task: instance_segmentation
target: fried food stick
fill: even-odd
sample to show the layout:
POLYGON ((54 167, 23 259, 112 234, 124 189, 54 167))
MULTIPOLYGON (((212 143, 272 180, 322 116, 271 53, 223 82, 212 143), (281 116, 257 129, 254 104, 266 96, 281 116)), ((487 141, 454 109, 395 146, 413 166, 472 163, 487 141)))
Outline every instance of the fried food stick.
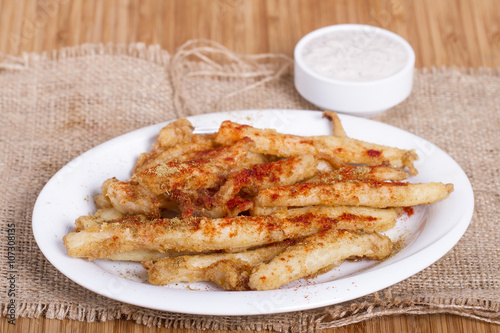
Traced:
MULTIPOLYGON (((253 145, 249 139, 245 139, 231 146, 201 151, 194 151, 183 155, 167 163, 159 164, 136 175, 125 181, 119 181, 113 178, 104 182, 101 188, 103 193, 98 197, 100 206, 110 205, 124 214, 132 215, 143 214, 153 218, 158 218, 165 209, 176 211, 185 211, 193 202, 200 201, 200 195, 206 187, 218 186, 224 182, 226 175, 234 168, 251 165, 262 162, 263 156, 254 153, 250 153, 245 149, 253 145), (156 189, 155 193, 142 183, 151 184, 156 189), (158 193, 163 185, 165 193, 158 193), (157 177, 161 183, 154 183, 157 177), (173 173, 169 176, 165 175, 169 172, 173 173)), ((244 211, 252 207, 252 201, 245 205, 240 205, 244 211)), ((227 215, 223 212, 212 217, 221 217, 227 215)), ((238 211, 238 205, 234 205, 234 211, 238 211)))
POLYGON ((183 162, 175 160, 152 167, 137 174, 134 178, 141 185, 145 187, 155 194, 166 194, 170 191, 176 190, 184 192, 193 192, 200 188, 210 188, 218 186, 222 184, 229 173, 237 166, 244 162, 247 157, 247 153, 255 144, 248 138, 244 138, 233 145, 220 148, 212 151, 203 157, 183 162))
POLYGON ((63 237, 64 243, 68 250, 69 255, 75 257, 85 257, 91 260, 97 258, 109 258, 115 254, 144 249, 160 252, 166 252, 170 250, 203 252, 217 250, 232 250, 253 247, 306 236, 334 227, 340 218, 334 219, 310 215, 293 217, 282 219, 273 216, 255 217, 243 216, 215 219, 200 218, 178 219, 160 219, 143 222, 136 217, 129 217, 120 222, 114 223, 106 223, 88 228, 79 232, 73 232, 63 237))
POLYGON ((129 217, 115 223, 106 223, 88 228, 79 232, 67 234, 63 239, 70 256, 94 258, 109 258, 115 254, 145 249, 162 253, 170 250, 202 252, 217 250, 238 250, 301 237, 307 236, 322 230, 333 228, 339 228, 355 230, 385 230, 390 226, 394 224, 397 213, 393 210, 373 210, 361 208, 354 209, 344 208, 317 207, 292 210, 290 213, 279 212, 274 216, 248 217, 243 216, 215 219, 200 218, 178 219, 164 219, 145 221, 139 216, 129 217))
POLYGON ((253 267, 272 258, 283 251, 291 242, 280 242, 261 247, 256 249, 233 253, 218 253, 180 256, 172 258, 162 258, 155 262, 149 261, 143 263, 143 267, 148 271, 149 283, 156 285, 164 285, 177 282, 188 282, 211 281, 218 284, 227 290, 248 290, 248 277, 253 267))
POLYGON ((296 207, 322 205, 338 205, 361 206, 384 208, 387 207, 405 207, 436 202, 445 198, 453 191, 453 184, 433 183, 425 183, 417 184, 407 183, 375 182, 339 182, 332 184, 315 184, 305 183, 294 185, 268 188, 259 192, 255 199, 255 206, 274 207, 296 207))
POLYGON ((171 196, 183 209, 183 216, 205 216, 213 218, 229 217, 233 217, 244 211, 250 210, 253 206, 253 201, 247 198, 250 196, 255 196, 259 190, 277 185, 283 185, 292 184, 312 176, 317 172, 317 165, 318 163, 312 155, 304 155, 304 156, 289 158, 273 162, 257 164, 234 172, 230 174, 227 180, 213 197, 208 193, 198 195, 197 199, 193 200, 192 195, 172 191, 171 196))
POLYGON ((406 150, 365 142, 358 140, 345 137, 329 136, 321 136, 305 137, 287 134, 281 134, 271 129, 259 129, 246 125, 242 125, 229 121, 224 121, 221 125, 217 134, 215 141, 220 144, 227 145, 232 144, 245 137, 252 139, 256 144, 254 151, 260 153, 284 157, 288 157, 309 154, 317 154, 321 153, 330 154, 338 158, 345 163, 354 163, 372 165, 378 165, 387 160, 392 166, 399 168, 408 167, 410 171, 413 175, 417 174, 417 170, 413 167, 413 161, 417 159, 416 153, 412 150, 406 150))
POLYGON ((325 118, 329 120, 332 124, 333 135, 335 136, 342 137, 347 137, 347 135, 341 123, 340 119, 336 113, 331 111, 324 111, 321 118, 325 118))
POLYGON ((158 155, 173 147, 191 143, 194 135, 193 132, 194 128, 190 122, 186 119, 178 119, 178 120, 171 122, 161 129, 157 136, 157 140, 153 145, 151 152, 141 154, 136 162, 133 172, 134 174, 146 168, 146 164, 149 164, 156 159, 158 155))
POLYGON ((159 133, 151 151, 140 155, 133 170, 134 174, 160 163, 165 163, 179 157, 191 152, 210 149, 214 147, 214 141, 215 135, 212 134, 206 135, 193 134, 194 126, 186 119, 179 119, 166 125, 159 133))
POLYGON ((123 214, 130 215, 143 214, 152 217, 160 218, 160 209, 162 208, 171 207, 173 204, 165 196, 154 194, 146 188, 142 186, 141 187, 137 181, 130 180, 126 181, 120 181, 115 178, 112 178, 105 181, 101 187, 103 196, 110 202, 113 208, 114 208, 123 214))
POLYGON ((159 164, 169 162, 175 159, 179 161, 185 161, 197 157, 197 152, 203 152, 214 148, 215 144, 214 140, 215 138, 215 134, 194 134, 191 139, 191 141, 178 143, 177 145, 171 147, 159 149, 159 150, 148 153, 142 153, 139 157, 133 170, 133 175, 159 164))
POLYGON ((307 180, 307 183, 330 183, 350 181, 401 181, 408 178, 408 174, 405 172, 399 169, 384 165, 368 166, 360 166, 343 165, 339 169, 327 172, 318 173, 316 176, 307 180))
POLYGON ((391 254, 393 246, 391 241, 388 237, 375 233, 368 233, 335 229, 331 229, 308 237, 303 241, 289 247, 269 262, 260 264, 249 277, 249 285, 252 290, 268 290, 275 289, 292 281, 305 277, 310 276, 339 265, 346 259, 353 256, 358 257, 365 256, 372 259, 383 259, 391 254))
POLYGON ((322 217, 336 220, 335 229, 358 230, 372 231, 381 232, 386 231, 394 227, 399 214, 399 210, 395 208, 375 208, 347 206, 313 206, 309 207, 295 208, 277 210, 271 215, 283 219, 297 217, 307 218, 309 216, 322 217))
POLYGON ((117 261, 126 261, 143 262, 147 261, 156 260, 167 257, 174 257, 180 254, 175 251, 168 251, 163 253, 156 251, 144 249, 138 249, 140 250, 135 250, 127 252, 115 254, 106 259, 117 261))
POLYGON ((227 202, 241 191, 251 195, 256 195, 259 190, 275 186, 287 185, 296 183, 302 180, 312 177, 317 171, 317 162, 312 155, 303 155, 305 156, 294 157, 273 162, 258 164, 242 170, 230 174, 228 179, 215 196, 216 200, 221 203, 227 202))
POLYGON ((125 215, 114 208, 110 207, 111 208, 102 208, 97 210, 93 215, 85 216, 81 216, 76 219, 75 223, 76 227, 75 226, 75 231, 80 231, 92 226, 96 226, 101 224, 105 222, 109 222, 122 219, 125 215))

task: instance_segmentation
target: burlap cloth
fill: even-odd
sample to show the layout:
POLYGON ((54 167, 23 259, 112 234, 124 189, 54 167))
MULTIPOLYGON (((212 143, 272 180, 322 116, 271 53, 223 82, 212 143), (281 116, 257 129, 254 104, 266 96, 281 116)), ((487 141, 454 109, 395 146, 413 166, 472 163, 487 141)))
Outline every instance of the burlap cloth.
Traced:
POLYGON ((172 55, 158 47, 139 44, 124 46, 82 45, 47 54, 26 54, 19 58, 5 57, 0 64, 0 181, 1 286, 0 295, 3 316, 7 315, 8 294, 7 271, 7 248, 8 224, 15 224, 16 315, 22 317, 68 318, 83 321, 104 321, 123 317, 145 325, 200 329, 264 329, 294 332, 341 326, 384 315, 401 314, 450 313, 500 323, 500 271, 499 267, 500 211, 500 179, 498 157, 500 153, 500 69, 425 69, 416 71, 414 90, 406 101, 375 119, 396 126, 429 140, 445 150, 462 166, 472 182, 475 193, 475 213, 470 226, 462 239, 447 255, 428 268, 398 284, 374 294, 337 305, 301 312, 259 316, 225 317, 190 315, 155 311, 114 301, 86 290, 59 273, 40 252, 32 234, 31 215, 38 193, 56 171, 81 153, 109 139, 141 127, 184 116, 226 110, 278 108, 299 109, 318 109, 300 97, 294 89, 291 59, 278 55, 243 56, 234 54, 213 42, 191 42, 172 55))

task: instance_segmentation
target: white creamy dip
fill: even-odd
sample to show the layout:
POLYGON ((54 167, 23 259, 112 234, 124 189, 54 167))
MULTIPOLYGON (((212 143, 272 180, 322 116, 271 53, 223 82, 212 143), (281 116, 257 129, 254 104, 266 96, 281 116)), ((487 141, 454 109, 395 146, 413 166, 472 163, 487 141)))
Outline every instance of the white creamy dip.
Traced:
POLYGON ((407 61, 408 55, 403 46, 397 41, 375 30, 358 31, 354 30, 340 30, 331 32, 313 39, 303 47, 302 57, 305 65, 313 71, 322 76, 338 80, 359 82, 385 78, 399 71, 407 61))

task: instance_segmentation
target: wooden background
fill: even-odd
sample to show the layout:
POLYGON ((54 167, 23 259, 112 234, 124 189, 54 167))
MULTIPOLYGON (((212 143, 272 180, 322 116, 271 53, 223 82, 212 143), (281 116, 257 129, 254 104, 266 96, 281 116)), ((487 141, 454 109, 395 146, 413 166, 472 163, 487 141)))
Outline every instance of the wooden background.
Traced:
MULTIPOLYGON (((416 51, 416 67, 447 66, 472 67, 500 67, 500 0, 283 0, 169 0, 161 1, 117 0, 111 1, 85 0, 0 0, 0 54, 19 55, 23 52, 41 52, 84 43, 120 43, 141 42, 160 45, 172 53, 187 40, 199 38, 212 39, 239 53, 282 53, 292 56, 294 46, 301 37, 312 30, 328 25, 344 23, 358 23, 375 25, 396 32, 409 41, 416 51)), ((451 315, 433 315, 384 317, 337 329, 328 330, 328 332, 500 332, 500 326, 451 315)), ((8 324, 6 318, 0 318, 0 332, 171 332, 186 333, 190 330, 149 328, 124 320, 116 320, 103 323, 84 323, 67 320, 59 320, 19 318, 15 327, 8 324)))
POLYGON ((235 51, 243 53, 284 53, 291 56, 294 46, 301 37, 312 30, 328 25, 344 23, 359 23, 375 25, 396 32, 409 41, 416 51, 416 67, 444 66, 495 67, 500 66, 500 1, 496 0, 331 0, 187 0, 145 1, 117 0, 111 1, 85 0, 0 0, 0 53, 19 54, 24 51, 41 52, 84 43, 117 43, 144 42, 148 44, 157 43, 171 53, 188 39, 203 38, 215 40, 235 51))

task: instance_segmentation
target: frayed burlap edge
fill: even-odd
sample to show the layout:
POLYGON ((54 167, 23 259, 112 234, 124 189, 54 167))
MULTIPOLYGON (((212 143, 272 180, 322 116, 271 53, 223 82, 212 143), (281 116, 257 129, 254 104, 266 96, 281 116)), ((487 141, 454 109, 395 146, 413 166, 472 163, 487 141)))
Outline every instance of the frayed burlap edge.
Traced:
POLYGON ((20 56, 15 56, 0 54, 0 58, 4 58, 0 63, 0 69, 4 69, 23 70, 41 61, 54 61, 66 58, 93 55, 122 55, 147 60, 159 64, 168 65, 171 59, 170 54, 158 45, 147 45, 143 43, 126 44, 104 44, 85 44, 77 46, 67 47, 49 52, 37 53, 31 53, 25 52, 20 56))
MULTIPOLYGON (((236 54, 218 43, 208 40, 190 40, 180 47, 178 51, 172 56, 158 45, 147 45, 143 43, 119 44, 110 43, 106 44, 101 43, 97 44, 84 44, 76 46, 66 47, 56 50, 39 53, 29 52, 25 52, 20 56, 15 56, 0 52, 0 70, 23 70, 39 61, 52 60, 56 60, 66 58, 100 54, 113 55, 123 55, 151 61, 157 64, 167 65, 171 63, 177 63, 184 58, 194 55, 198 55, 209 48, 236 62, 237 66, 230 66, 236 72, 240 72, 241 69, 250 64, 256 64, 260 61, 279 60, 290 63, 287 66, 292 64, 292 58, 282 54, 273 54, 251 55, 236 54)), ((415 69, 415 71, 423 74, 434 73, 440 73, 452 71, 463 74, 477 75, 481 74, 496 75, 500 74, 500 67, 493 68, 489 67, 480 67, 476 68, 468 67, 447 66, 433 67, 415 69)), ((265 70, 252 76, 264 75, 270 75, 269 70, 265 70)), ((284 69, 283 67, 279 73, 283 73, 284 69)), ((274 77, 280 76, 275 74, 274 77)), ((198 56, 198 60, 202 59, 198 56)))
MULTIPOLYGON (((301 332, 311 332, 328 328, 336 328, 383 316, 402 315, 451 314, 496 324, 500 324, 500 304, 477 299, 462 300, 451 297, 420 297, 413 300, 395 298, 389 301, 383 300, 375 293, 375 301, 337 305, 329 307, 283 315, 262 315, 242 317, 222 316, 215 317, 172 313, 162 313, 157 311, 140 308, 126 304, 114 309, 84 309, 75 304, 59 304, 27 303, 19 304, 18 317, 37 318, 43 316, 49 319, 68 319, 86 322, 106 321, 117 319, 125 319, 149 327, 160 327, 182 329, 205 330, 267 330, 292 333, 301 332)), ((7 311, 6 304, 1 304, 1 312, 5 316, 7 311)))
POLYGON ((204 39, 190 40, 182 45, 172 57, 158 45, 147 46, 143 43, 123 44, 85 44, 78 46, 67 47, 49 52, 37 53, 24 53, 18 57, 0 53, 0 70, 24 70, 42 61, 55 61, 67 58, 94 55, 121 55, 143 59, 168 68, 167 73, 174 89, 174 105, 176 114, 180 117, 185 117, 191 115, 189 98, 184 90, 184 79, 195 76, 207 76, 225 78, 235 77, 248 79, 252 78, 256 80, 253 84, 224 96, 221 96, 221 101, 228 98, 263 85, 268 82, 279 79, 283 75, 291 72, 294 59, 282 54, 264 54, 248 55, 235 53, 216 42, 204 39))
MULTIPOLYGON (((41 316, 51 319, 68 319, 88 322, 124 319, 148 326, 188 329, 270 330, 285 332, 311 332, 319 329, 339 327, 360 322, 368 319, 391 315, 412 314, 416 315, 445 313, 467 317, 492 323, 500 324, 500 303, 467 297, 434 297, 424 296, 408 299, 394 298, 387 294, 383 298, 376 292, 371 301, 345 303, 324 308, 297 312, 290 315, 270 315, 239 317, 228 317, 198 316, 163 312, 141 308, 126 304, 112 308, 88 309, 73 303, 47 304, 42 302, 22 303, 18 304, 17 317, 39 318, 41 316)), ((208 41, 191 41, 180 49, 173 57, 157 45, 147 46, 141 43, 127 45, 101 44, 87 44, 39 54, 35 53, 25 53, 19 57, 0 54, 0 70, 24 70, 42 61, 55 61, 65 58, 103 54, 133 57, 168 67, 170 78, 174 84, 182 82, 182 74, 177 75, 176 68, 182 67, 181 60, 186 57, 191 56, 192 52, 183 53, 188 48, 201 43, 201 50, 209 46, 236 63, 228 66, 236 73, 248 72, 258 78, 255 87, 277 78, 291 68, 292 59, 283 55, 244 56, 235 54, 218 44, 208 41), (267 68, 262 71, 252 72, 253 67, 261 60, 282 62, 275 68, 267 68)), ((421 74, 427 74, 447 72, 474 75, 500 75, 500 68, 433 67, 415 70, 421 74)), ((177 90, 174 97, 176 107, 180 109, 188 109, 181 90, 177 90)), ((7 304, 0 304, 0 312, 3 317, 7 315, 7 304)), ((223 67, 222 73, 227 75, 228 67, 223 67)), ((196 64, 189 64, 195 68, 196 64)))

